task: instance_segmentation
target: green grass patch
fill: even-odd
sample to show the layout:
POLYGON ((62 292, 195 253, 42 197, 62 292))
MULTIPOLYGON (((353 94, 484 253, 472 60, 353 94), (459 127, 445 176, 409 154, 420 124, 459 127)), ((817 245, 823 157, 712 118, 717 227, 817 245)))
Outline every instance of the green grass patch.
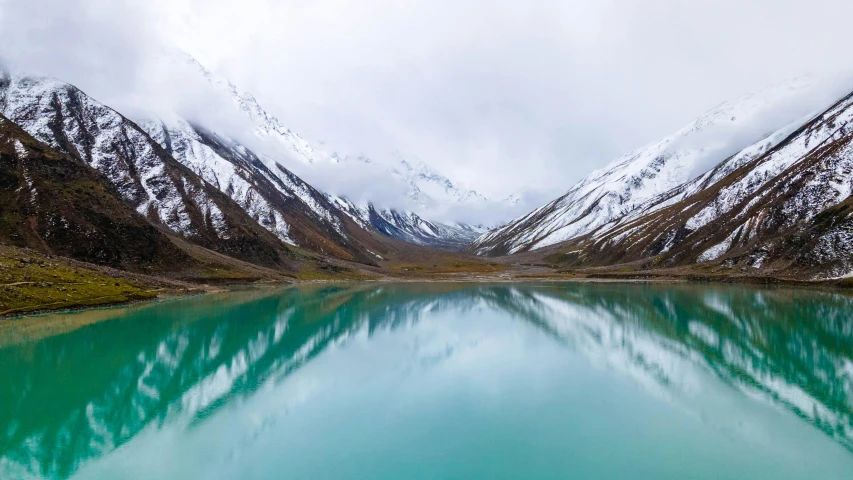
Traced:
POLYGON ((97 271, 68 264, 59 259, 45 257, 29 252, 6 247, 0 247, 0 316, 11 315, 43 310, 65 309, 92 306, 154 298, 158 295, 157 291, 144 288, 119 278, 114 278, 97 271))

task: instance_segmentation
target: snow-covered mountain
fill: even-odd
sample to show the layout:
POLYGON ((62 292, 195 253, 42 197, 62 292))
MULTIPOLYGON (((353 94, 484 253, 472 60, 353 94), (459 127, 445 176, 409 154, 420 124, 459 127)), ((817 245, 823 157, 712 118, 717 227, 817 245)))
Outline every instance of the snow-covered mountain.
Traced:
POLYGON ((424 219, 412 212, 403 213, 390 209, 378 209, 371 203, 357 205, 345 198, 328 195, 329 200, 333 202, 356 222, 366 228, 373 228, 386 235, 406 241, 410 243, 453 251, 458 251, 464 249, 475 238, 489 230, 483 226, 473 226, 466 224, 457 224, 433 222, 424 219))
POLYGON ((24 247, 117 268, 150 273, 168 271, 176 267, 189 268, 193 267, 193 259, 180 250, 159 230, 126 204, 98 171, 55 150, 36 140, 12 122, 0 115, 0 202, 0 244, 24 247))
POLYGON ((258 225, 240 206, 173 158, 137 125, 114 110, 96 101, 75 87, 49 77, 3 72, 0 76, 0 113, 40 141, 92 167, 104 175, 125 202, 152 222, 205 247, 239 258, 267 265, 281 264, 287 260, 281 255, 287 250, 281 242, 258 225))
POLYGON ((577 262, 609 264, 640 260, 664 266, 706 262, 746 271, 767 273, 782 272, 796 273, 800 279, 821 279, 853 276, 853 220, 850 215, 853 202, 853 94, 845 97, 827 110, 794 127, 785 127, 763 141, 749 147, 700 177, 653 199, 638 209, 639 214, 586 241, 583 249, 571 255, 577 262))
POLYGON ((326 166, 330 168, 335 165, 356 168, 366 165, 380 165, 390 178, 377 179, 378 182, 395 180, 406 184, 411 199, 421 206, 428 206, 432 203, 453 204, 486 201, 486 197, 473 190, 457 186, 449 179, 419 159, 407 157, 398 151, 391 152, 385 160, 381 161, 362 155, 351 155, 338 153, 324 144, 315 145, 287 127, 276 117, 264 109, 252 94, 241 89, 228 80, 212 72, 192 57, 182 52, 172 52, 171 57, 174 61, 188 65, 216 88, 228 94, 240 111, 250 119, 254 128, 253 133, 258 137, 270 140, 284 159, 294 160, 310 164, 326 166))
MULTIPOLYGON (((372 231, 418 244, 458 250, 482 233, 484 228, 425 221, 410 210, 377 208, 368 203, 363 211, 350 203, 344 212, 330 196, 315 189, 283 165, 297 155, 310 162, 333 165, 344 160, 314 148, 261 109, 252 96, 198 68, 210 83, 228 93, 227 100, 256 125, 255 135, 269 137, 291 153, 287 156, 248 146, 216 130, 171 112, 136 112, 137 123, 68 84, 50 77, 18 73, 3 73, 0 79, 0 112, 42 142, 98 170, 117 191, 121 199, 149 221, 202 246, 239 258, 270 265, 289 261, 282 257, 283 243, 348 260, 373 264, 385 248, 372 231), (358 219, 353 212, 378 212, 358 219)), ((477 193, 460 189, 421 162, 408 161, 400 157, 397 168, 388 170, 389 177, 404 182, 414 201, 427 205, 439 193, 459 203, 479 200, 477 193)), ((347 162, 360 165, 368 162, 364 158, 347 162)))
MULTIPOLYGON (((345 196, 330 195, 329 198, 334 200, 349 215, 363 225, 368 225, 385 234, 411 243, 454 251, 462 250, 489 229, 482 224, 474 224, 458 222, 441 222, 426 219, 411 209, 384 207, 369 201, 355 202, 345 196)), ((408 203, 418 209, 429 211, 435 209, 451 210, 486 204, 490 200, 473 190, 457 187, 450 180, 416 158, 408 160, 395 151, 396 162, 387 170, 393 177, 405 185, 408 203)), ((354 162, 371 162, 364 156, 357 158, 354 162)), ((345 157, 342 162, 353 161, 345 157)))
POLYGON ((392 175, 409 185, 409 197, 420 206, 427 208, 437 203, 448 205, 476 204, 488 201, 486 197, 473 190, 456 186, 448 178, 418 159, 406 159, 400 152, 395 152, 395 162, 389 168, 392 175))
POLYGON ((373 262, 373 256, 356 238, 364 240, 370 236, 366 232, 359 232, 357 225, 348 222, 347 217, 322 194, 279 163, 264 155, 258 155, 237 141, 194 124, 176 115, 167 115, 141 121, 142 128, 170 154, 206 181, 230 197, 261 225, 286 243, 346 259, 373 262))
POLYGON ((172 52, 171 59, 179 64, 188 66, 221 92, 225 92, 250 122, 255 136, 264 141, 266 152, 257 154, 264 162, 293 167, 295 162, 300 162, 318 169, 317 175, 352 175, 370 178, 372 182, 400 190, 403 194, 401 204, 378 202, 374 199, 358 200, 344 192, 326 192, 346 206, 346 212, 366 228, 372 227, 387 235, 417 244, 452 249, 461 249, 485 231, 486 227, 458 222, 442 222, 424 219, 424 212, 440 210, 446 212, 470 205, 485 204, 489 199, 473 190, 461 187, 419 159, 407 157, 396 150, 381 161, 362 155, 347 155, 328 150, 325 144, 314 145, 288 128, 277 118, 262 108, 254 96, 236 86, 226 79, 213 73, 192 57, 182 52, 172 52))
POLYGON ((754 155, 772 147, 784 138, 773 134, 817 107, 813 103, 791 101, 806 95, 814 85, 810 79, 799 79, 792 82, 764 89, 735 101, 723 103, 668 137, 622 156, 603 168, 594 172, 572 187, 565 195, 534 211, 478 238, 471 246, 471 250, 482 255, 510 254, 552 245, 608 228, 634 212, 643 213, 641 206, 650 199, 679 186, 747 147, 754 144, 756 151, 745 151, 744 155, 754 155))

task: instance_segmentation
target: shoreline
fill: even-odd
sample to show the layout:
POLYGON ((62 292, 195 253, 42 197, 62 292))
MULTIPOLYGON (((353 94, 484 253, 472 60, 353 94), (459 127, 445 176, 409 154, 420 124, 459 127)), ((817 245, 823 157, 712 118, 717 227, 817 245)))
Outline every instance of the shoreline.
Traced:
POLYGON ((840 285, 832 281, 799 281, 768 277, 735 277, 691 275, 679 276, 655 274, 589 274, 582 276, 522 274, 518 276, 504 275, 492 276, 471 274, 445 277, 393 277, 387 276, 370 279, 318 279, 275 282, 267 281, 252 283, 236 282, 231 284, 209 285, 198 285, 196 289, 190 289, 182 292, 174 290, 148 298, 137 298, 119 301, 59 308, 54 309, 48 308, 26 311, 0 314, 0 323, 50 315, 71 314, 94 310, 104 310, 220 293, 234 292, 243 289, 249 290, 287 288, 314 285, 350 284, 433 283, 598 283, 602 284, 621 283, 677 284, 734 285, 747 285, 755 287, 783 287, 833 292, 851 295, 853 291, 849 285, 840 285))

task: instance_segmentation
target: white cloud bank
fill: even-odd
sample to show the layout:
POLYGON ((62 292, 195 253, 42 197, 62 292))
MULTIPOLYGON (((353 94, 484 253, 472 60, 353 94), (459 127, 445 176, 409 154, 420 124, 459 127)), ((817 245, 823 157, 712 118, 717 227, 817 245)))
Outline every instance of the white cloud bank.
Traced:
MULTIPOLYGON (((585 174, 629 150, 669 134, 718 103, 807 72, 824 74, 853 66, 853 54, 847 44, 848 19, 853 17, 853 3, 836 0, 697 0, 509 1, 284 0, 153 0, 149 2, 94 0, 0 0, 0 40, 3 56, 24 67, 51 74, 75 84, 102 101, 124 110, 176 103, 206 118, 218 115, 206 102, 195 100, 195 88, 177 88, 153 75, 150 51, 162 42, 174 42, 258 97, 261 103, 304 137, 328 142, 344 152, 373 154, 395 148, 417 156, 447 175, 495 199, 517 191, 532 190, 537 200, 557 196, 585 174)), ((351 190, 370 179, 330 179, 351 190)), ((789 115, 803 114, 813 106, 807 102, 784 111, 789 115)), ((769 123, 780 121, 775 115, 767 115, 769 123)), ((298 172, 312 182, 311 172, 298 172)))

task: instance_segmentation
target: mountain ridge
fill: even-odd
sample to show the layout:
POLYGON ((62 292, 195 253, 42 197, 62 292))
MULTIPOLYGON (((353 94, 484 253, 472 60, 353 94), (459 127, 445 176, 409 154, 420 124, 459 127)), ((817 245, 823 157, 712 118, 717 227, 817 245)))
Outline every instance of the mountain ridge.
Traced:
POLYGON ((614 264, 638 261, 661 265, 720 264, 730 268, 760 270, 767 273, 792 271, 815 280, 839 279, 853 273, 853 251, 847 245, 853 237, 853 227, 848 212, 853 204, 853 106, 853 94, 849 94, 793 131, 781 130, 779 136, 788 133, 778 144, 746 162, 734 157, 721 164, 709 178, 716 181, 695 182, 684 196, 660 197, 660 208, 648 208, 649 212, 613 229, 579 241, 577 253, 563 260, 567 263, 595 265, 614 264))
POLYGON ((50 77, 4 72, 0 84, 0 112, 38 140, 101 172, 116 189, 123 200, 151 222, 204 247, 247 261, 272 265, 286 265, 292 255, 280 240, 258 225, 236 204, 173 158, 137 125, 116 111, 96 101, 75 87, 50 77))
POLYGON ((369 232, 359 232, 323 195, 279 163, 263 156, 259 156, 239 142, 191 123, 174 115, 171 119, 150 118, 142 123, 143 128, 172 155, 236 202, 254 219, 285 243, 347 260, 355 260, 369 264, 373 263, 373 256, 353 236, 360 237, 363 242, 369 242, 369 232))
MULTIPOLYGON (((589 234, 599 229, 608 227, 636 210, 649 200, 676 188, 749 146, 760 144, 765 139, 773 140, 773 130, 768 132, 764 129, 753 131, 760 118, 773 114, 780 108, 776 105, 797 92, 807 92, 813 85, 806 79, 799 79, 789 83, 766 88, 733 101, 720 104, 673 134, 623 155, 606 166, 591 173, 573 186, 561 197, 480 237, 467 249, 475 254, 492 256, 511 254, 553 245, 589 234), (733 134, 741 138, 732 145, 728 137, 733 134)), ((778 128, 790 123, 777 120, 778 128)), ((761 145, 759 149, 767 149, 773 145, 761 145)))
POLYGON ((177 248, 159 231, 135 211, 126 205, 100 172, 82 163, 73 160, 39 142, 14 123, 0 115, 0 177, 2 177, 0 231, 4 243, 11 246, 32 248, 47 254, 55 254, 127 270, 149 272, 162 271, 181 263, 191 262, 191 258, 177 248))

